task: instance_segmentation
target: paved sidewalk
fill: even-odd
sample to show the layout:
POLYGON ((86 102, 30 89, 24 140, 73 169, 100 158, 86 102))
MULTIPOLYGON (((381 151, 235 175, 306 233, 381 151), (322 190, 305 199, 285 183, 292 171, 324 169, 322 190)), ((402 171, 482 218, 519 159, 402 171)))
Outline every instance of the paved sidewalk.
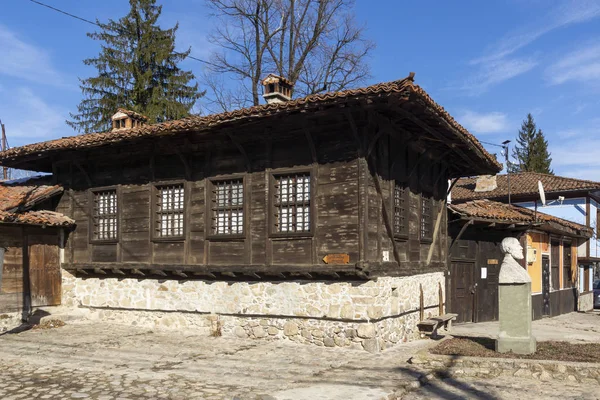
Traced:
POLYGON ((409 369, 399 369, 412 354, 431 342, 426 340, 405 344, 376 355, 359 350, 334 349, 277 341, 242 340, 231 338, 213 338, 197 335, 190 331, 159 331, 115 325, 82 323, 46 330, 32 330, 17 334, 0 335, 0 399, 32 398, 55 399, 86 398, 107 400, 112 399, 291 399, 297 400, 307 399, 380 399, 416 383, 419 373, 409 369))
MULTIPOLYGON (((574 343, 589 342, 600 342, 600 312, 597 311, 588 313, 579 313, 575 312, 561 315, 556 317, 537 320, 532 322, 532 332, 537 341, 566 341, 574 343)), ((449 333, 455 336, 473 336, 494 338, 498 335, 499 327, 499 322, 472 323, 453 325, 449 333)))
POLYGON ((406 362, 413 354, 435 342, 426 340, 400 345, 376 355, 363 351, 302 345, 284 341, 243 340, 232 338, 211 338, 197 335, 192 331, 156 331, 135 327, 96 323, 80 323, 47 330, 32 330, 16 334, 0 334, 0 400, 29 399, 212 399, 245 400, 316 400, 471 399, 507 399, 522 398, 525 392, 528 399, 594 399, 599 385, 578 384, 574 386, 564 381, 539 383, 533 380, 500 377, 492 379, 461 378, 442 381, 434 380, 420 388, 421 371, 406 362))

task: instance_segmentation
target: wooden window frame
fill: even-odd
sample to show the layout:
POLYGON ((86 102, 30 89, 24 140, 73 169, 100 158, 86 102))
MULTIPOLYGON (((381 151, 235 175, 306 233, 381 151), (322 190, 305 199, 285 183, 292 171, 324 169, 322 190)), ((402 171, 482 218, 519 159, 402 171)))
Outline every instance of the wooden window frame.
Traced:
POLYGON ((562 285, 563 289, 571 288, 574 286, 574 282, 571 280, 572 272, 572 245, 570 241, 563 240, 562 245, 562 260, 563 264, 562 268, 563 274, 562 285), (569 258, 568 261, 568 265, 565 265, 566 258, 565 260, 566 249, 568 249, 569 258))
POLYGON ((212 178, 207 179, 207 186, 205 204, 207 205, 205 227, 206 225, 206 238, 210 240, 218 240, 222 241, 246 239, 249 228, 248 218, 249 204, 249 192, 247 186, 247 179, 246 174, 232 174, 230 175, 222 175, 212 178), (243 193, 243 206, 242 204, 243 218, 242 224, 243 232, 240 234, 222 234, 214 233, 213 228, 213 223, 215 210, 213 206, 213 202, 216 198, 215 189, 215 183, 226 181, 232 181, 235 180, 241 180, 243 193))
POLYGON ((269 213, 268 219, 269 229, 269 237, 274 238, 305 237, 314 237, 316 229, 316 209, 315 205, 317 197, 316 189, 317 189, 315 167, 309 167, 307 168, 289 168, 273 170, 269 171, 269 189, 268 193, 269 199, 269 203, 268 207, 269 213), (309 231, 293 232, 279 232, 276 228, 277 219, 276 214, 276 204, 275 197, 277 192, 276 187, 277 178, 282 176, 293 175, 307 174, 310 178, 309 216, 309 231))
POLYGON ((433 241, 434 220, 435 216, 435 207, 433 195, 430 195, 426 193, 420 193, 419 198, 419 207, 418 211, 419 219, 418 231, 419 239, 422 243, 432 243, 433 241), (425 201, 429 202, 430 210, 429 230, 430 236, 424 237, 423 234, 423 202, 425 201))
POLYGON ((186 240, 187 226, 186 216, 188 211, 189 193, 188 186, 185 180, 174 180, 170 181, 164 181, 152 182, 150 192, 151 197, 150 201, 151 213, 151 231, 150 235, 153 242, 182 242, 186 240), (183 218, 182 235, 172 236, 162 236, 158 235, 158 224, 157 217, 159 212, 158 209, 158 201, 159 191, 161 187, 170 186, 177 186, 182 185, 184 198, 183 205, 183 218))
POLYGON ((409 194, 410 190, 407 182, 392 181, 391 194, 391 205, 392 215, 393 235, 395 239, 406 240, 409 238, 409 220, 410 196, 409 194), (403 194, 404 206, 403 211, 405 223, 404 231, 400 232, 396 231, 396 222, 395 217, 396 209, 396 205, 395 201, 396 197, 396 187, 401 187, 404 193, 403 194))
POLYGON ((108 186, 104 187, 99 187, 88 190, 88 197, 90 213, 89 224, 89 242, 95 244, 113 244, 119 242, 121 235, 120 228, 121 230, 121 212, 122 208, 121 199, 121 191, 119 186, 108 186), (115 192, 117 204, 116 223, 116 237, 109 239, 100 239, 95 237, 95 222, 96 216, 95 198, 98 193, 105 192, 111 192, 111 190, 115 192))
POLYGON ((549 275, 550 282, 550 291, 552 292, 561 290, 561 284, 560 273, 562 266, 562 254, 560 250, 561 244, 560 238, 550 236, 550 277, 549 275), (553 255, 554 248, 557 248, 558 256, 556 257, 553 255), (555 277, 555 269, 557 270, 556 274, 559 276, 555 277), (557 263, 558 264, 554 264, 556 258, 557 263), (553 244, 557 243, 556 246, 553 244), (555 282, 557 284, 555 287, 555 282))

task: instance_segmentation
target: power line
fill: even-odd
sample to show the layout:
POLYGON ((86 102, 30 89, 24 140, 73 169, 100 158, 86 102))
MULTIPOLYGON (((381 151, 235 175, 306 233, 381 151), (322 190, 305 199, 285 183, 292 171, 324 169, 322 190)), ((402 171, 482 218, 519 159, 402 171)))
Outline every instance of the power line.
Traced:
POLYGON ((51 6, 47 4, 34 0, 28 0, 39 5, 46 7, 50 9, 79 20, 83 21, 96 26, 101 26, 96 22, 94 22, 86 19, 67 12, 51 6))
MULTIPOLYGON (((70 13, 54 7, 36 0, 29 0, 29 1, 52 10, 68 16, 79 20, 93 25, 102 28, 102 26, 98 23, 70 13)), ((185 58, 189 58, 206 64, 211 64, 206 61, 190 55, 185 58)), ((174 53, 179 55, 182 53, 174 53)))
POLYGON ((504 148, 505 146, 503 145, 487 142, 480 140, 479 140, 481 143, 493 146, 504 148))

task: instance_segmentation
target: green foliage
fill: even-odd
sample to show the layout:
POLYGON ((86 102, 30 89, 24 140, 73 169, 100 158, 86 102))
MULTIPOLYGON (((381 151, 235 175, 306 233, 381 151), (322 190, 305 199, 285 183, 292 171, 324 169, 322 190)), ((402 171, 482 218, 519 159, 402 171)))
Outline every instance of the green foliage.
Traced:
POLYGON ((161 29, 157 23, 163 7, 155 4, 157 0, 130 0, 130 12, 118 21, 110 20, 105 24, 97 21, 101 28, 100 32, 88 33, 88 37, 102 42, 102 49, 98 57, 84 60, 84 64, 97 68, 97 76, 79 80, 84 98, 78 106, 78 114, 70 113, 72 121, 67 121, 68 125, 81 132, 100 132, 109 130, 111 125, 110 118, 120 106, 148 116, 150 123, 182 118, 189 115, 195 103, 204 93, 199 92, 197 83, 191 84, 195 77, 191 72, 181 70, 177 65, 189 55, 190 50, 182 53, 175 52, 175 35, 179 25, 169 29, 161 29))
POLYGON ((513 158, 518 162, 509 166, 510 172, 536 172, 541 173, 554 174, 550 166, 552 160, 548 151, 548 143, 541 129, 538 129, 531 114, 528 114, 526 118, 523 122, 519 131, 517 139, 517 145, 513 151, 513 158))

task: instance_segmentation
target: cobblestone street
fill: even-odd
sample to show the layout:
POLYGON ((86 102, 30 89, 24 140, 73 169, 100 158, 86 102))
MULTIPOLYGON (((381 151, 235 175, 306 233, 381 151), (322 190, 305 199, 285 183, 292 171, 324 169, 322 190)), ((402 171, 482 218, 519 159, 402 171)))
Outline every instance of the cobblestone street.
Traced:
POLYGON ((5 399, 191 399, 287 400, 352 399, 488 399, 514 399, 527 393, 527 398, 595 399, 598 392, 598 385, 570 385, 563 382, 543 383, 527 380, 498 378, 490 380, 463 379, 432 382, 419 389, 419 372, 405 360, 431 342, 421 341, 405 344, 375 355, 363 351, 325 348, 280 341, 258 341, 203 337, 189 331, 172 332, 94 323, 87 323, 46 330, 32 330, 17 334, 0 335, 0 398, 5 399))

